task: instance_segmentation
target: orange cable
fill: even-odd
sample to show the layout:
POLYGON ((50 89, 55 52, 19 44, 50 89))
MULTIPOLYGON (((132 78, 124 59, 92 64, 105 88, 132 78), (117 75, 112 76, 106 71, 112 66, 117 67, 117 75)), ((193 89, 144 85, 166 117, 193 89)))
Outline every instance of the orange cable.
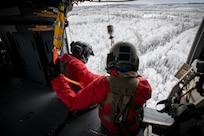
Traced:
POLYGON ((53 56, 53 62, 55 65, 56 62, 57 57, 58 59, 58 48, 54 47, 53 56))
POLYGON ((76 85, 81 86, 79 87, 84 88, 84 84, 83 86, 81 83, 70 79, 65 76, 64 75, 65 80, 76 85))

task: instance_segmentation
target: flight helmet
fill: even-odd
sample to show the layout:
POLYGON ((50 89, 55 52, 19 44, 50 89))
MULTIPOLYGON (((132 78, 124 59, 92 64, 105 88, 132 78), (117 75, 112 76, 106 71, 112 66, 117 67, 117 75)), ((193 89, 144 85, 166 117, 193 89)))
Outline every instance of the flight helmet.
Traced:
POLYGON ((136 48, 131 43, 127 42, 119 42, 115 44, 111 47, 111 48, 108 55, 107 56, 106 70, 116 69, 122 72, 133 71, 137 71, 138 69, 139 63, 139 59, 137 55, 136 48))
POLYGON ((71 45, 71 49, 72 55, 79 59, 85 63, 87 63, 88 59, 89 59, 90 55, 94 56, 93 49, 92 51, 92 46, 86 43, 78 41, 74 42, 72 42, 71 45))

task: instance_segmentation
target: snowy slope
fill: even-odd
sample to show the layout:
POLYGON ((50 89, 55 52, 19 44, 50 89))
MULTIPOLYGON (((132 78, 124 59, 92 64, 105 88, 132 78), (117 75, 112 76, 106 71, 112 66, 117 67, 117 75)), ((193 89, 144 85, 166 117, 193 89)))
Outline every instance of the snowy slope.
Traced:
POLYGON ((122 41, 128 41, 133 43, 137 48, 140 60, 139 74, 147 78, 151 85, 153 90, 152 97, 147 103, 148 108, 149 107, 155 108, 155 104, 160 100, 165 99, 177 81, 174 77, 174 75, 179 67, 185 62, 189 51, 200 23, 204 15, 204 4, 166 4, 158 5, 152 4, 147 5, 139 4, 141 5, 131 4, 104 4, 106 5, 92 6, 74 6, 73 10, 68 15, 69 27, 67 28, 68 42, 75 41, 81 41, 86 42, 92 45, 94 50, 95 56, 90 58, 87 66, 93 73, 106 74, 105 68, 106 62, 106 56, 110 47, 110 40, 107 31, 107 25, 113 25, 114 31, 113 35, 115 42, 122 41))

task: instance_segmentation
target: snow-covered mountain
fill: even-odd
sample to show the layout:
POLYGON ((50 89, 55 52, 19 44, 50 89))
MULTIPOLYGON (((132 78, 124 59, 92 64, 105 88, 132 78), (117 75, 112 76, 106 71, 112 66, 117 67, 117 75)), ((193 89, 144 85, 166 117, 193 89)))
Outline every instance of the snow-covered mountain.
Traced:
POLYGON ((107 30, 107 25, 113 25, 114 30, 113 34, 114 38, 114 42, 123 41, 128 41, 132 43, 136 46, 140 59, 139 74, 147 78, 151 85, 153 90, 152 97, 147 103, 147 107, 155 108, 156 103, 160 100, 167 98, 171 89, 177 81, 174 75, 178 69, 185 62, 192 44, 199 25, 204 15, 204 4, 151 4, 147 5, 139 4, 108 4, 94 6, 79 6, 75 5, 72 11, 68 15, 69 26, 67 29, 67 34, 68 42, 75 41, 81 41, 86 42, 92 45, 95 55, 90 58, 87 66, 92 72, 100 74, 106 74, 105 68, 106 62, 106 56, 111 46, 109 36, 107 30))

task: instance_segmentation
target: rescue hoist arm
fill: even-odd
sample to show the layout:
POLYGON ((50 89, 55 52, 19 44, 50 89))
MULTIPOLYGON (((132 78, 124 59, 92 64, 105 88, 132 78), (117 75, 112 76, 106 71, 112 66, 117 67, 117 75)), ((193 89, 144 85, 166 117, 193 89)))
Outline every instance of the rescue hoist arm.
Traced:
POLYGON ((54 45, 53 52, 53 63, 55 63, 55 62, 58 57, 58 50, 61 49, 64 38, 65 23, 66 17, 68 12, 72 10, 72 5, 73 5, 71 1, 67 1, 61 0, 58 6, 58 11, 56 19, 54 23, 54 28, 53 45, 54 45))
MULTIPOLYGON (((62 47, 63 43, 66 33, 65 29, 66 29, 67 25, 68 27, 67 16, 68 12, 72 11, 73 7, 74 4, 78 4, 78 2, 90 1, 92 0, 61 0, 58 6, 58 11, 55 22, 54 23, 54 29, 53 44, 54 48, 53 49, 53 60, 52 60, 54 64, 55 64, 58 57, 58 53, 59 51, 62 47)), ((78 82, 75 81, 68 78, 64 76, 66 81, 70 82, 79 86, 82 88, 83 88, 83 85, 78 82)))
POLYGON ((78 2, 91 1, 93 0, 60 0, 58 7, 58 11, 55 22, 54 23, 54 28, 53 45, 54 45, 53 52, 53 62, 54 64, 58 56, 58 50, 62 47, 65 36, 66 35, 65 30, 68 25, 67 20, 67 16, 68 12, 72 11, 73 7, 74 4, 78 4, 78 2))
POLYGON ((203 89, 204 83, 204 61, 200 60, 195 60, 192 65, 192 66, 188 64, 185 63, 179 70, 176 74, 175 76, 179 79, 178 83, 174 86, 168 98, 164 100, 158 102, 157 105, 162 104, 164 104, 164 108, 160 110, 157 111, 161 112, 165 112, 174 117, 176 116, 180 116, 180 114, 184 112, 186 109, 191 110, 188 108, 192 108, 192 104, 196 104, 197 100, 192 100, 190 101, 188 97, 184 97, 185 96, 195 90, 196 90, 196 92, 200 94, 201 98, 202 97, 204 96, 204 87, 203 89), (181 98, 183 97, 186 99, 181 98))

